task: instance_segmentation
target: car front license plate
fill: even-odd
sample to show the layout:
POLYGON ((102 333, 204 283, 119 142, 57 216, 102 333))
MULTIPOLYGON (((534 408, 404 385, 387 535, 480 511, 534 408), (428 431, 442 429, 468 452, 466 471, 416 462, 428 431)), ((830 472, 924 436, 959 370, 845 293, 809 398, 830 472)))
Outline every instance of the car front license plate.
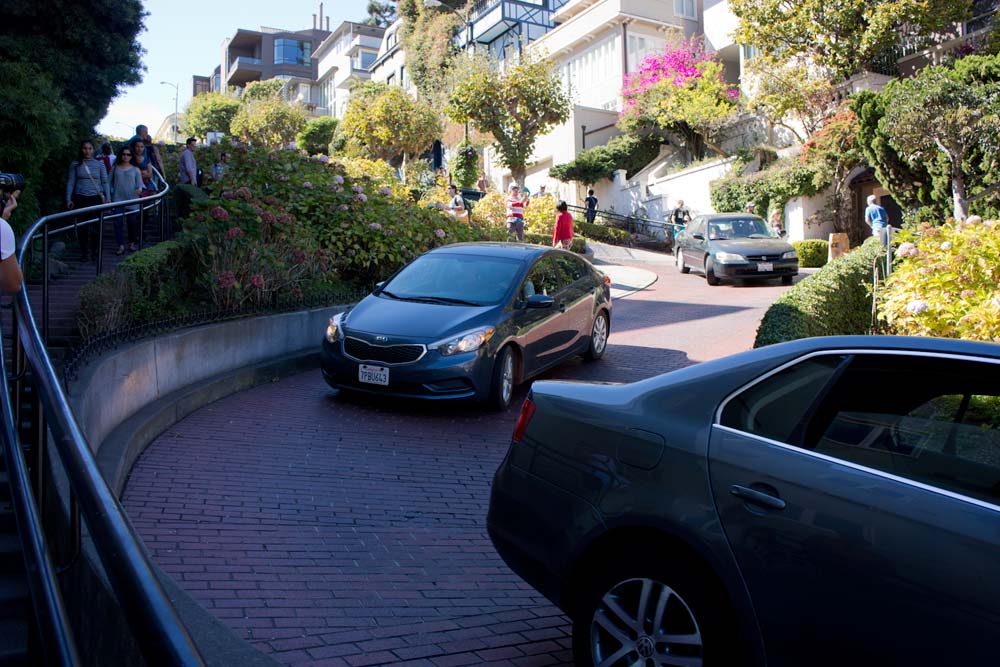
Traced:
POLYGON ((764 263, 757 263, 757 270, 760 272, 768 272, 773 271, 773 264, 769 262, 764 263))
POLYGON ((389 368, 383 367, 361 364, 358 368, 358 378, 360 382, 364 383, 381 385, 386 386, 389 384, 389 368))

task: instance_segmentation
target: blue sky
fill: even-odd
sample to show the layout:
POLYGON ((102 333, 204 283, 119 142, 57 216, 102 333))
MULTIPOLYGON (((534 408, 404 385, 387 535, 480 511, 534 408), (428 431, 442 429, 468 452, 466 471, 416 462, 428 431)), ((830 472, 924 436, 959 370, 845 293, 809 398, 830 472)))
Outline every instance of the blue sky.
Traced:
MULTIPOLYGON (((147 69, 142 83, 124 91, 112 102, 108 113, 97 127, 102 134, 123 137, 131 136, 135 125, 143 123, 154 133, 167 116, 174 111, 174 87, 159 82, 166 81, 179 86, 178 110, 182 111, 190 99, 193 75, 209 75, 221 61, 221 43, 239 28, 256 30, 261 26, 298 30, 312 28, 312 15, 319 13, 319 2, 311 0, 145 0, 144 5, 149 15, 146 20, 146 29, 138 39, 146 50, 143 61, 147 69)), ((345 20, 361 21, 366 18, 367 0, 326 0, 323 4, 323 14, 330 17, 331 30, 345 20)))

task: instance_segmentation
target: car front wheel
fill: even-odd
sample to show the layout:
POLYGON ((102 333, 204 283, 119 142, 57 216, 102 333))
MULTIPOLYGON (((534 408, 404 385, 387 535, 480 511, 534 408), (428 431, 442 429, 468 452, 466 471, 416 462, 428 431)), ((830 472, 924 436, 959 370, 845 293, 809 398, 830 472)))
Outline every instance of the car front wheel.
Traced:
POLYGON ((514 384, 514 358, 509 344, 501 350, 496 358, 491 379, 490 390, 487 403, 491 409, 498 411, 506 410, 510 406, 514 384))
POLYGON ((707 284, 710 286, 715 286, 719 285, 721 281, 714 271, 714 262, 711 257, 707 257, 705 261, 704 271, 707 284))
POLYGON ((609 333, 609 320, 607 315, 604 311, 600 311, 596 316, 593 323, 589 346, 585 354, 585 358, 592 361, 600 359, 603 355, 606 349, 609 333))
POLYGON ((682 560, 655 558, 647 555, 615 560, 616 566, 592 574, 574 615, 573 644, 575 664, 579 667, 607 667, 687 665, 693 667, 709 667, 741 664, 731 623, 725 611, 728 607, 714 592, 715 587, 698 569, 685 565, 682 560))

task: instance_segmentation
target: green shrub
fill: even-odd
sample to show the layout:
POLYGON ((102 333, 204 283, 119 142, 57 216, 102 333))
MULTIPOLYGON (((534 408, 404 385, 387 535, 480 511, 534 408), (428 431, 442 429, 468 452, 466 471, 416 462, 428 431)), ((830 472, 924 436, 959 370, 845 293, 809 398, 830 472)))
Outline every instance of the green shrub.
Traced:
POLYGON ((622 229, 600 225, 588 223, 584 221, 575 221, 574 225, 581 235, 600 242, 616 245, 627 245, 630 238, 628 232, 622 229))
POLYGON ((800 267, 807 268, 818 268, 823 266, 827 263, 829 251, 829 245, 826 240, 818 239, 808 239, 793 242, 792 244, 799 258, 800 267))
POLYGON ((304 129, 296 136, 296 143, 299 148, 312 155, 325 153, 336 132, 338 121, 332 117, 326 116, 309 120, 304 129))
POLYGON ((758 329, 754 347, 758 347, 802 338, 820 336, 866 334, 871 324, 873 271, 876 260, 885 254, 877 239, 871 238, 861 247, 829 263, 814 275, 808 277, 783 294, 766 312, 758 329))
MULTIPOLYGON (((552 239, 550 234, 530 233, 525 233, 525 240, 526 243, 548 246, 552 245, 552 239)), ((586 242, 583 237, 575 236, 571 243, 570 251, 580 254, 586 254, 586 242)))
POLYGON ((974 216, 963 222, 950 221, 939 227, 924 222, 918 229, 902 231, 896 238, 902 242, 897 248, 895 268, 880 299, 880 313, 891 333, 905 335, 958 338, 1000 343, 1000 293, 996 287, 1000 282, 1000 221, 984 221, 974 216))
POLYGON ((710 186, 710 197, 713 208, 719 212, 742 211, 748 202, 754 202, 756 211, 763 213, 773 208, 781 208, 794 197, 815 195, 819 190, 815 182, 816 168, 803 164, 797 159, 785 158, 772 164, 762 171, 740 176, 730 175, 712 182, 710 186))

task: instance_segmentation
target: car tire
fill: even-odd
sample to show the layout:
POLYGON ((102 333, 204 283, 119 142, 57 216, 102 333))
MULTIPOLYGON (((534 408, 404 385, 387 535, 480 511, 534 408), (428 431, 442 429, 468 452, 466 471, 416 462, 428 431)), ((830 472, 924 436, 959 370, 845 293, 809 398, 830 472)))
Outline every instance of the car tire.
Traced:
POLYGON ((690 268, 685 265, 682 252, 679 246, 675 246, 676 265, 680 273, 684 274, 688 274, 690 272, 690 268))
POLYGON ((719 285, 721 281, 715 273, 714 268, 714 262, 711 257, 706 257, 704 270, 706 281, 709 286, 715 286, 719 285))
POLYGON ((514 384, 514 357, 511 348, 509 344, 500 350, 495 361, 491 378, 489 395, 487 401, 489 408, 498 412, 506 410, 511 402, 514 384))
POLYGON ((656 660, 655 655, 692 658, 691 664, 712 667, 746 664, 741 657, 734 619, 730 605, 716 583, 699 568, 683 559, 665 556, 662 552, 648 553, 616 552, 616 557, 603 559, 582 578, 583 588, 573 613, 573 633, 572 640, 574 663, 577 667, 592 667, 603 662, 616 665, 654 665, 679 663, 656 660), (669 634, 676 639, 672 642, 656 641, 655 637, 669 634), (662 599, 665 608, 657 624, 657 611, 662 599), (645 591, 646 606, 640 609, 645 591), (619 653, 621 660, 608 660, 619 653), (661 650, 664 643, 670 652, 661 650))
POLYGON ((781 283, 784 285, 789 285, 793 284, 793 280, 794 276, 790 275, 786 275, 781 277, 781 283))
POLYGON ((589 361, 595 361, 600 359, 605 352, 610 331, 609 320, 607 313, 602 310, 596 314, 593 324, 588 347, 584 355, 585 359, 589 361))

